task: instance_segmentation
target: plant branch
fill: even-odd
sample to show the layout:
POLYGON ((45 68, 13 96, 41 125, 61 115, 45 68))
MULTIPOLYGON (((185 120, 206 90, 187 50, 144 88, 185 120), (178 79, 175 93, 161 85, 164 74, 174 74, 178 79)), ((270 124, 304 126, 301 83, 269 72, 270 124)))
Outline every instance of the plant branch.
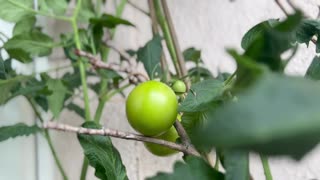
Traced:
POLYGON ((235 72, 228 77, 224 82, 225 85, 227 85, 231 83, 234 78, 237 74, 236 70, 235 72))
POLYGON ((265 156, 261 154, 260 155, 260 156, 262 163, 264 171, 264 172, 266 179, 267 180, 273 180, 273 179, 270 169, 267 156, 265 156))
MULTIPOLYGON (((118 88, 115 90, 109 93, 103 94, 102 94, 100 99, 101 101, 105 101, 105 102, 109 100, 112 97, 118 93, 121 92, 130 86, 132 84, 127 84, 123 86, 118 88)), ((99 103, 98 106, 96 115, 98 114, 102 114, 103 108, 99 106, 101 106, 103 105, 99 103)), ((99 118, 95 116, 94 120, 95 120, 96 123, 99 123, 98 119, 99 118)))
MULTIPOLYGON (((78 49, 74 52, 79 56, 83 57, 87 57, 88 58, 91 65, 96 69, 106 69, 115 71, 119 72, 123 72, 127 74, 130 80, 131 77, 131 79, 134 84, 148 80, 150 79, 145 75, 139 72, 134 72, 134 70, 133 69, 123 68, 115 66, 115 64, 108 64, 102 61, 101 59, 97 58, 91 54, 78 49)), ((132 67, 131 65, 130 67, 132 67)))
MULTIPOLYGON (((86 121, 90 121, 91 120, 90 109, 90 105, 88 91, 86 76, 85 66, 81 59, 81 58, 78 59, 79 63, 79 68, 80 72, 81 80, 83 91, 84 96, 85 112, 85 117, 86 121)), ((76 46, 77 49, 81 49, 81 42, 79 36, 78 28, 77 23, 77 19, 79 12, 81 8, 82 0, 78 0, 77 3, 76 7, 73 14, 71 22, 74 33, 74 37, 76 46)))
POLYGON ((0 35, 1 35, 8 40, 9 39, 10 39, 6 34, 0 31, 0 35))
POLYGON ((107 41, 105 44, 110 48, 114 50, 120 54, 120 56, 124 57, 124 59, 130 64, 128 65, 132 65, 131 59, 133 59, 126 51, 117 47, 116 46, 112 41, 107 41))
POLYGON ((176 129, 181 139, 182 143, 189 147, 189 146, 191 147, 192 146, 191 141, 187 133, 179 120, 176 120, 174 124, 174 126, 176 129))
MULTIPOLYGON (((176 66, 177 73, 179 77, 187 76, 187 72, 184 59, 181 51, 180 48, 173 24, 168 7, 165 0, 161 0, 162 4, 163 11, 164 11, 165 16, 164 18, 161 12, 161 6, 159 2, 159 0, 156 0, 155 7, 157 14, 158 12, 158 19, 159 17, 162 22, 162 24, 166 25, 162 29, 164 33, 164 34, 168 34, 165 37, 170 44, 170 46, 168 46, 169 50, 173 51, 173 61, 176 66)), ((175 127, 183 143, 184 144, 188 146, 192 146, 190 139, 188 135, 179 120, 176 120, 174 124, 175 127)), ((190 81, 187 80, 187 87, 189 90, 190 86, 190 81)))
POLYGON ((159 0, 154 0, 154 7, 156 15, 157 18, 160 26, 163 33, 164 38, 170 55, 174 66, 177 74, 178 74, 179 78, 181 75, 181 71, 178 64, 177 59, 176 53, 174 47, 171 36, 169 30, 168 24, 162 12, 161 4, 160 4, 159 0))
MULTIPOLYGON (((181 71, 181 75, 180 77, 187 75, 187 71, 184 58, 179 44, 177 36, 173 23, 168 6, 166 0, 161 0, 163 8, 164 14, 166 18, 168 25, 169 30, 171 35, 172 40, 176 54, 179 67, 180 71, 181 71)), ((190 87, 190 83, 186 83, 189 84, 190 87)))
MULTIPOLYGON (((64 180, 68 180, 68 179, 60 161, 55 150, 54 146, 53 146, 51 138, 49 133, 47 129, 44 130, 44 134, 46 141, 47 141, 51 152, 54 158, 56 164, 60 172, 60 173, 64 180)), ((43 122, 44 124, 44 120, 37 108, 35 104, 31 98, 27 97, 26 97, 30 104, 34 112, 42 124, 43 122)))
POLYGON ((44 130, 45 129, 51 129, 61 131, 72 132, 82 134, 97 135, 108 136, 129 140, 133 140, 152 143, 164 146, 187 154, 196 156, 200 156, 200 154, 195 149, 191 147, 187 147, 183 145, 167 141, 160 139, 153 138, 131 133, 115 130, 107 128, 99 129, 90 129, 81 127, 77 127, 59 123, 52 122, 48 122, 43 125, 44 130))
MULTIPOLYGON (((86 121, 90 121, 91 119, 90 110, 90 106, 88 90, 87 84, 86 73, 85 65, 80 56, 78 59, 79 64, 79 68, 81 79, 82 86, 83 90, 84 99, 85 109, 85 119, 86 121)), ((80 11, 82 3, 82 0, 78 0, 76 6, 75 10, 74 10, 71 22, 74 33, 74 37, 76 46, 76 48, 81 50, 81 41, 80 41, 78 29, 77 22, 78 15, 80 11)), ((83 161, 80 179, 83 180, 87 179, 86 178, 87 170, 88 166, 88 162, 87 161, 85 156, 83 161)))
POLYGON ((216 158, 214 168, 215 169, 218 171, 219 171, 219 163, 220 161, 218 152, 216 150, 215 155, 216 153, 216 158))
POLYGON ((288 16, 289 14, 284 7, 280 2, 279 0, 275 0, 275 2, 285 15, 288 16))
MULTIPOLYGON (((150 14, 152 26, 152 29, 153 35, 159 34, 158 24, 159 24, 157 20, 156 14, 154 8, 154 4, 153 0, 148 0, 148 3, 150 14)), ((167 82, 170 81, 171 77, 167 63, 167 61, 164 54, 164 51, 162 51, 160 61, 162 70, 165 76, 164 80, 167 82)))
POLYGON ((134 8, 141 12, 145 15, 149 17, 150 15, 150 14, 141 8, 139 7, 135 4, 129 0, 128 0, 128 4, 132 6, 134 8))
POLYGON ((68 180, 68 179, 65 173, 61 163, 59 160, 59 159, 55 150, 50 136, 48 131, 46 131, 48 130, 44 131, 45 137, 47 141, 50 148, 52 154, 56 163, 61 174, 64 180, 68 180))

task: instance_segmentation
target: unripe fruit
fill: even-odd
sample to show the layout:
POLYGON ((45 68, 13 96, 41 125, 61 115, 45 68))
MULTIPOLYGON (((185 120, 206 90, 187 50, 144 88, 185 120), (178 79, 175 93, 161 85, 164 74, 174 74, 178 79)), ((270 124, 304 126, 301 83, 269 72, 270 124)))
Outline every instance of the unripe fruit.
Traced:
MULTIPOLYGON (((159 156, 166 156, 174 154, 178 152, 179 151, 176 151, 167 147, 165 147, 161 145, 150 143, 144 143, 145 147, 153 154, 159 156)), ((178 137, 179 137, 177 132, 173 125, 167 132, 155 138, 161 139, 172 142, 175 142, 178 137)))
POLYGON ((144 135, 149 136, 156 136, 161 134, 169 130, 172 126, 177 117, 177 113, 178 103, 175 94, 171 88, 165 84, 157 81, 149 81, 142 83, 133 89, 129 95, 126 102, 126 112, 127 118, 131 126, 137 131, 144 135))
POLYGON ((185 93, 187 89, 185 83, 183 81, 179 80, 178 80, 174 82, 172 86, 173 91, 177 94, 181 94, 185 93))

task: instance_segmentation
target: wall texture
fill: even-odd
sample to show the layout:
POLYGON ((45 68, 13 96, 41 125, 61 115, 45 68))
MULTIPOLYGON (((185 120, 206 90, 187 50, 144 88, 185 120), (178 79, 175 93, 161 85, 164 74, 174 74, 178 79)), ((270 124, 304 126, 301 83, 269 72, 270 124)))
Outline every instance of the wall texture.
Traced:
MULTIPOLYGON (((241 38, 246 31, 254 25, 264 20, 271 18, 283 18, 284 15, 274 1, 266 0, 236 0, 232 3, 226 0, 177 0, 168 2, 178 36, 182 49, 193 46, 202 50, 202 55, 204 62, 215 75, 219 71, 224 71, 231 72, 235 70, 235 63, 225 52, 225 47, 232 47, 241 51, 240 44, 241 38)), ((181 154, 164 158, 153 157, 144 147, 142 143, 117 139, 113 139, 114 144, 119 150, 127 169, 128 175, 131 180, 140 180, 153 175, 160 171, 171 171, 175 160, 181 159, 181 154)), ((320 179, 320 165, 318 160, 320 157, 320 149, 316 148, 309 154, 299 162, 283 157, 272 158, 270 161, 271 169, 275 180, 295 180, 320 179)), ((129 20, 135 24, 137 28, 119 27, 115 37, 115 43, 120 47, 127 49, 137 49, 151 38, 150 20, 145 15, 128 5, 125 9, 123 17, 129 20)), ((59 156, 63 161, 63 165, 67 172, 70 179, 78 179, 83 157, 82 150, 76 138, 76 134, 72 134, 57 132, 51 132, 54 138, 54 143, 57 147, 59 156)), ((133 131, 126 121, 124 105, 125 101, 122 97, 116 96, 105 107, 103 115, 102 122, 105 126, 126 131, 133 131)), ((286 73, 293 75, 300 75, 304 74, 314 55, 315 47, 311 43, 308 49, 305 45, 301 46, 295 58, 288 66, 286 73)), ((310 17, 316 18, 318 13, 319 0, 295 0, 294 3, 298 6, 310 17)), ((255 154, 252 154, 250 167, 253 177, 257 180, 264 179, 264 176, 260 160, 255 154)), ((66 122, 73 125, 80 125, 83 121, 78 116, 71 112, 64 111, 59 122, 66 122)), ((58 37, 59 32, 69 28, 65 23, 48 21, 49 31, 58 37)), ((50 66, 57 66, 65 63, 64 58, 61 51, 56 51, 50 58, 50 66)), ((147 10, 147 5, 146 1, 131 0, 136 4, 143 9, 147 10)), ((53 163, 54 173, 52 179, 61 179, 60 175, 53 163)), ((93 170, 91 167, 88 175, 88 179, 95 179, 93 170)), ((97 100, 93 98, 91 106, 93 110, 97 105, 97 100)), ((114 51, 111 55, 111 60, 115 60, 119 58, 114 51)), ((111 0, 106 9, 112 11, 113 6, 111 0)), ((45 170, 49 170, 40 166, 40 171, 45 170)))

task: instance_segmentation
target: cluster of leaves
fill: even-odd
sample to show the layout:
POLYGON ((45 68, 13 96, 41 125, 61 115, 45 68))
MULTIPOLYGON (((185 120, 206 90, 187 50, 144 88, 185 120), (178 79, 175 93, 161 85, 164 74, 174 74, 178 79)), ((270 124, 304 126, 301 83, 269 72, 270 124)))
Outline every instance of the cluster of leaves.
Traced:
MULTIPOLYGON (((0 18, 7 21, 15 23, 12 33, 12 37, 5 40, 0 48, 5 50, 8 54, 8 58, 3 58, 0 54, 0 105, 4 105, 10 100, 18 96, 24 96, 32 105, 36 109, 35 105, 41 107, 42 111, 46 112, 50 111, 54 119, 59 118, 63 109, 68 109, 73 111, 85 120, 84 109, 72 101, 80 90, 81 80, 78 65, 81 60, 85 65, 87 76, 97 77, 107 82, 106 89, 102 92, 99 84, 89 84, 90 88, 100 97, 108 93, 112 94, 118 87, 124 78, 115 71, 102 69, 95 71, 90 70, 88 60, 84 58, 79 60, 79 57, 74 53, 76 49, 76 37, 75 33, 69 33, 61 34, 61 39, 57 42, 43 31, 37 24, 36 14, 66 21, 72 23, 73 19, 65 14, 69 2, 62 0, 54 1, 39 0, 37 10, 33 9, 34 5, 32 0, 19 1, 19 0, 1 1, 0 14, 0 18), (36 73, 29 75, 17 74, 11 65, 13 61, 18 61, 25 64, 34 62, 33 60, 38 57, 47 56, 52 53, 53 48, 62 48, 70 64, 72 71, 62 74, 60 78, 50 76, 50 70, 47 72, 42 72, 39 77, 36 73)), ((83 50, 89 53, 98 54, 105 60, 109 50, 103 41, 104 34, 119 25, 123 25, 134 26, 128 21, 109 14, 97 14, 96 8, 91 0, 83 0, 81 6, 77 20, 88 25, 86 29, 78 29, 79 40, 83 50)), ((102 179, 114 179, 118 178, 122 179, 126 178, 125 169, 122 163, 115 167, 113 161, 122 162, 118 152, 113 146, 109 137, 100 137, 79 135, 79 140, 91 165, 97 169, 96 176, 102 179), (105 158, 100 163, 96 162, 102 156, 105 158), (103 151, 99 151, 102 147, 103 151)), ((20 136, 32 134, 43 131, 37 125, 29 126, 23 123, 19 123, 14 125, 0 127, 0 141, 2 141, 20 136)), ((84 124, 83 126, 97 129, 97 125, 92 122, 92 124, 84 124)))
MULTIPOLYGON (((248 168, 248 152, 253 151, 267 155, 288 155, 296 159, 300 159, 320 142, 319 134, 320 130, 319 115, 317 108, 320 96, 318 92, 320 87, 316 82, 319 78, 319 57, 316 55, 306 74, 306 78, 300 77, 291 77, 283 74, 284 69, 293 55, 289 58, 283 59, 283 53, 288 52, 295 53, 298 43, 309 43, 313 37, 318 35, 320 22, 316 20, 302 19, 302 13, 298 12, 290 16, 284 21, 271 19, 255 26, 246 33, 242 40, 242 46, 245 51, 242 55, 233 50, 227 50, 237 63, 236 79, 223 81, 216 79, 206 80, 193 85, 186 98, 181 104, 179 110, 183 112, 182 122, 192 139, 193 144, 201 151, 205 152, 215 147, 221 152, 220 157, 226 170, 226 179, 248 179, 249 175, 248 168)), ((318 42, 316 44, 318 52, 318 42)))

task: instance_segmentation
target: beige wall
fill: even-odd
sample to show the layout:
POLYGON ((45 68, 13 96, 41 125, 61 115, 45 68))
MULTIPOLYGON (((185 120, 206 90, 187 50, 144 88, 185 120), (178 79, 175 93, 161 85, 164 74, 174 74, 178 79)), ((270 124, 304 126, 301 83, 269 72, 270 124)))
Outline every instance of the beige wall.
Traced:
MULTIPOLYGON (((184 49, 191 46, 194 46, 202 50, 202 56, 209 69, 216 73, 219 71, 226 71, 231 72, 235 70, 235 65, 233 61, 225 52, 225 47, 233 47, 241 50, 240 45, 241 38, 246 31, 258 22, 271 18, 283 18, 284 15, 272 0, 237 0, 231 4, 228 0, 176 0, 168 2, 181 46, 184 49)), ((137 142, 115 139, 113 139, 114 144, 119 150, 127 170, 129 178, 133 180, 139 180, 153 175, 158 171, 171 171, 172 167, 174 161, 181 158, 181 154, 175 156, 164 158, 155 157, 145 150, 142 144, 137 142)), ((312 152, 299 162, 294 161, 283 157, 271 159, 271 169, 275 180, 302 180, 316 178, 320 179, 320 163, 316 160, 320 158, 320 148, 312 152)), ((128 5, 124 12, 124 17, 135 24, 137 28, 119 27, 116 34, 115 42, 119 47, 136 49, 144 44, 151 36, 150 21, 145 15, 137 11, 128 5)), ((63 160, 63 164, 70 179, 78 179, 83 158, 82 151, 75 134, 71 134, 58 132, 52 132, 59 156, 63 160)), ((124 105, 125 99, 119 96, 115 96, 106 106, 103 115, 102 122, 105 126, 126 131, 133 131, 126 121, 124 105)), ((314 55, 315 47, 311 43, 308 49, 303 44, 297 55, 285 71, 290 74, 304 74, 314 55)), ((319 0, 295 0, 294 2, 304 10, 308 16, 316 17, 318 12, 316 5, 320 5, 319 0)), ((252 162, 250 166, 252 174, 255 180, 264 179, 263 171, 259 159, 254 155, 251 156, 252 162)), ((60 121, 74 125, 79 125, 83 122, 74 113, 64 112, 63 113, 60 121)), ((66 24, 59 22, 50 22, 48 30, 53 33, 56 34, 67 29, 66 24)), ((63 56, 57 51, 51 58, 51 65, 63 64, 63 56)), ((131 0, 143 9, 147 9, 146 1, 131 0)), ((60 179, 59 173, 53 163, 52 165, 55 169, 53 179, 60 179)), ((95 179, 93 173, 93 169, 89 170, 88 179, 95 179)), ((97 101, 93 100, 91 108, 94 109, 97 105, 97 101)), ((40 171, 44 170, 48 171, 49 166, 45 166, 41 169, 40 165, 40 171)), ((119 58, 114 52, 111 59, 119 58)), ((112 5, 105 7, 112 12, 112 5)), ((42 148, 46 149, 46 146, 44 142, 42 148)))

